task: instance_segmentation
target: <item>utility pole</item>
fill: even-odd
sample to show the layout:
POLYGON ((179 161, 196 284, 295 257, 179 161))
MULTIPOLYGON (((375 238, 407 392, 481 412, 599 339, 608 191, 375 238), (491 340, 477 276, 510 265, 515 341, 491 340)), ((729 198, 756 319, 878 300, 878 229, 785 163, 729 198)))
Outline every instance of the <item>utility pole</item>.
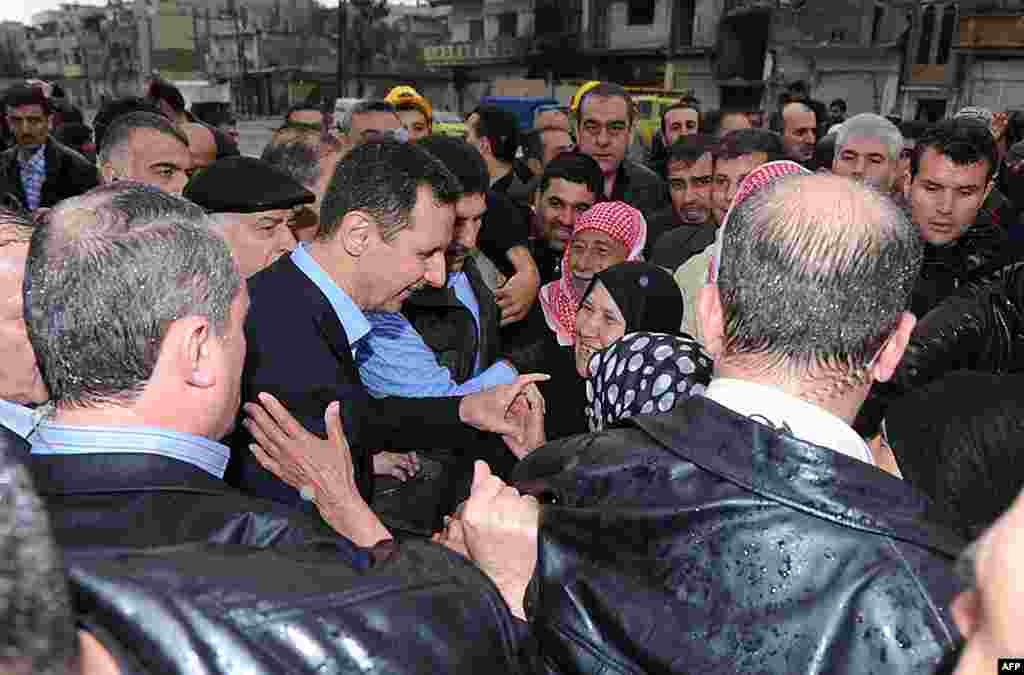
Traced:
POLYGON ((345 51, 347 47, 346 35, 347 29, 347 10, 345 0, 338 0, 338 24, 337 28, 338 32, 337 57, 337 84, 338 98, 346 98, 345 82, 346 78, 346 62, 345 51))

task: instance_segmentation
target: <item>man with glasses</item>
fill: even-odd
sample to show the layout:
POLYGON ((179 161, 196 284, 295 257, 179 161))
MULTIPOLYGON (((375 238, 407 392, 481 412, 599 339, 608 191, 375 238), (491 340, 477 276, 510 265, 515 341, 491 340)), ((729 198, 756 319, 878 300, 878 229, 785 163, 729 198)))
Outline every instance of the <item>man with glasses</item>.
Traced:
POLYGON ((666 184, 653 171, 626 157, 634 127, 635 109, 630 94, 622 86, 612 83, 601 83, 586 92, 581 99, 578 112, 577 133, 579 151, 592 157, 600 165, 604 180, 604 195, 609 200, 622 201, 638 209, 649 219, 670 202, 666 184))
POLYGON ((10 194, 24 209, 33 210, 42 207, 49 207, 64 199, 87 191, 99 183, 99 176, 94 166, 80 154, 57 141, 49 135, 51 106, 49 101, 39 88, 20 86, 11 89, 5 99, 6 121, 15 138, 16 146, 0 154, 0 194, 10 194))

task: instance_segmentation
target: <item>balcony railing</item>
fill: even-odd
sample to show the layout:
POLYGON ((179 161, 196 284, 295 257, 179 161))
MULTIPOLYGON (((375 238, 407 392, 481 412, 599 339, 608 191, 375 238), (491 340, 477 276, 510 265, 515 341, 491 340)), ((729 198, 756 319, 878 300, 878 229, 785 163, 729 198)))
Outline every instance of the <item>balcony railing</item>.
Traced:
POLYGON ((521 59, 526 55, 529 45, 527 40, 516 38, 501 38, 493 41, 486 41, 450 43, 428 46, 423 48, 423 60, 428 65, 437 66, 470 65, 505 62, 521 59))

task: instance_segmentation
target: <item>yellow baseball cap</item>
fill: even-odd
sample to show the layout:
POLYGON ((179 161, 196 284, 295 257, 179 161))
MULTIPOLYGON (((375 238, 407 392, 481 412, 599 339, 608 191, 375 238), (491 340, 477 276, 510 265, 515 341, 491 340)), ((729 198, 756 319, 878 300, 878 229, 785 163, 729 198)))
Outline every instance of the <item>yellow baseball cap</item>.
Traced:
POLYGON ((413 87, 406 85, 400 85, 391 89, 385 97, 386 101, 397 107, 398 105, 411 103, 422 109, 428 120, 428 122, 432 120, 432 107, 428 100, 417 92, 413 87))
POLYGON ((591 90, 603 83, 600 81, 589 81, 579 87, 573 96, 571 102, 571 111, 574 113, 578 112, 579 106, 583 97, 591 90))

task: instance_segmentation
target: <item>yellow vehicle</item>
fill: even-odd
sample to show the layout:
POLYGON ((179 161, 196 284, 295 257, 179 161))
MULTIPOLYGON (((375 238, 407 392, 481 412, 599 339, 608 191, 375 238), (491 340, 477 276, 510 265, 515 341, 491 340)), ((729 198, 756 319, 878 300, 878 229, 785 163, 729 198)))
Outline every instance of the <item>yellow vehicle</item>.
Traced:
POLYGON ((455 113, 446 111, 434 111, 433 116, 433 132, 444 135, 462 138, 465 134, 466 128, 465 122, 461 116, 455 113))
POLYGON ((633 98, 636 109, 636 125, 638 140, 646 146, 650 147, 654 135, 660 128, 663 111, 679 100, 674 98, 652 95, 635 95, 633 98))

